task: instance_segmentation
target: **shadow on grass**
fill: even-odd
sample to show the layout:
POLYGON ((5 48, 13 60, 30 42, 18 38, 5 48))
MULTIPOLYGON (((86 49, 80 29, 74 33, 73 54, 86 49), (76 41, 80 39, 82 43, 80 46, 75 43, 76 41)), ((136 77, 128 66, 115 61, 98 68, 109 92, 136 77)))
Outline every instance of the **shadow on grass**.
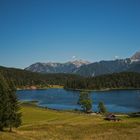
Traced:
POLYGON ((129 114, 129 117, 134 118, 140 117, 140 112, 135 112, 137 113, 133 113, 129 114))

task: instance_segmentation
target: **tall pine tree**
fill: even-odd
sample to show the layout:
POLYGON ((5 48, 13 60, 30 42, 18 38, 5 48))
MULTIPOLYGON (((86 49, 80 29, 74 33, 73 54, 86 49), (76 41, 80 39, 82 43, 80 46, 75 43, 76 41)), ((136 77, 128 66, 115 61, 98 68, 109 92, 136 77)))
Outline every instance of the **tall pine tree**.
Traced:
POLYGON ((12 127, 16 127, 16 128, 20 126, 21 124, 21 113, 19 111, 20 107, 19 109, 19 105, 16 95, 16 89, 13 83, 12 82, 11 80, 9 83, 8 81, 10 89, 9 91, 9 95, 8 110, 9 110, 8 113, 8 121, 7 125, 8 125, 10 131, 12 131, 12 127))
POLYGON ((17 127, 20 126, 21 122, 21 113, 19 113, 19 105, 16 95, 16 90, 12 82, 11 81, 7 81, 7 83, 1 75, 0 78, 0 96, 3 98, 0 98, 0 129, 2 130, 4 128, 9 128, 9 129, 11 132, 13 127, 17 127))
POLYGON ((7 127, 7 117, 8 109, 7 104, 9 100, 8 98, 10 98, 8 96, 9 92, 9 88, 5 80, 1 74, 0 76, 0 131, 2 131, 4 127, 7 127))

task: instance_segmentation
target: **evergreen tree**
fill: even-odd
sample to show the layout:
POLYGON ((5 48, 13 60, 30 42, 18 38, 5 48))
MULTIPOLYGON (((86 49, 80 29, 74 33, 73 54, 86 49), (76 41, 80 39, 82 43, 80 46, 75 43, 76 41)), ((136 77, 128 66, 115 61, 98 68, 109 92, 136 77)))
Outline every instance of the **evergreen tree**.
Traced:
POLYGON ((98 108, 100 113, 101 113, 105 114, 107 111, 107 110, 103 102, 99 102, 98 108))
POLYGON ((11 81, 9 84, 10 89, 9 94, 8 111, 8 116, 7 120, 8 118, 7 125, 9 127, 9 131, 12 131, 12 127, 16 127, 16 128, 20 126, 21 124, 21 113, 19 111, 20 107, 19 109, 19 105, 16 95, 16 89, 13 84, 11 81))
POLYGON ((9 128, 11 132, 12 131, 12 127, 16 127, 20 126, 21 122, 21 114, 19 112, 19 107, 16 95, 16 91, 12 83, 8 81, 8 82, 3 78, 4 77, 0 75, 0 129, 2 132, 3 128, 9 128))
POLYGON ((5 80, 1 74, 0 75, 0 131, 2 131, 4 127, 7 127, 7 117, 8 109, 7 105, 8 101, 8 91, 9 89, 7 84, 5 80))

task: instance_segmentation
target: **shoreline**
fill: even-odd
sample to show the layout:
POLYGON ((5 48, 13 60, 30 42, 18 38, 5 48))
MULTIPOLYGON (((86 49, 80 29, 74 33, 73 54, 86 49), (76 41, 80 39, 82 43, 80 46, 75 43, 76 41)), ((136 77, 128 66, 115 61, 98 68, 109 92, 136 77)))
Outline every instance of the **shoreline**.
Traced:
POLYGON ((66 90, 76 91, 87 92, 95 92, 93 91, 100 92, 108 91, 121 90, 140 90, 140 88, 113 88, 99 89, 92 89, 94 90, 90 89, 79 89, 65 88, 67 89, 63 88, 66 90))
POLYGON ((64 88, 64 86, 56 85, 52 85, 48 87, 39 88, 37 87, 33 88, 29 87, 25 88, 26 87, 22 88, 17 88, 17 91, 24 90, 40 90, 55 89, 61 89, 74 91, 89 92, 95 92, 93 91, 100 92, 107 91, 122 90, 140 90, 140 88, 132 88, 134 87, 126 88, 112 88, 98 89, 76 89, 68 88, 64 88))
POLYGON ((21 88, 17 87, 17 91, 24 90, 44 90, 56 88, 60 89, 64 88, 64 86, 58 85, 50 85, 47 87, 48 86, 44 87, 41 87, 43 88, 35 86, 25 87, 21 88))
MULTIPOLYGON (((104 115, 97 112, 94 112, 94 111, 90 113, 86 113, 81 110, 76 110, 72 109, 74 110, 70 109, 72 110, 66 110, 56 109, 40 106, 38 105, 38 101, 20 101, 22 107, 22 105, 25 106, 23 105, 28 106, 37 107, 38 108, 48 110, 60 112, 67 112, 78 113, 88 115, 93 114, 93 113, 97 115, 97 116, 102 115, 104 115)), ((116 115, 121 115, 126 116, 127 115, 128 117, 129 114, 138 113, 138 112, 122 113, 120 112, 121 113, 117 112, 107 112, 109 113, 107 114, 112 113, 116 115)))

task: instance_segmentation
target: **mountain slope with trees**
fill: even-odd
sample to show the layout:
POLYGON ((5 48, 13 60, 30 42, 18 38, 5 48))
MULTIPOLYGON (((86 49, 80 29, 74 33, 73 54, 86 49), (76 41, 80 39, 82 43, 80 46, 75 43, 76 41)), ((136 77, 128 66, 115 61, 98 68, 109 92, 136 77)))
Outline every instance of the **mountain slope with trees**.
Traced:
POLYGON ((66 85, 65 86, 66 89, 85 89, 94 90, 111 89, 121 89, 136 88, 140 88, 140 73, 128 72, 123 72, 121 73, 117 73, 106 75, 99 76, 95 77, 81 79, 79 80, 80 79, 71 80, 67 81, 66 85))
POLYGON ((0 73, 4 76, 7 81, 12 81, 13 84, 17 87, 21 88, 29 86, 46 87, 49 85, 60 85, 66 87, 64 88, 81 89, 105 89, 110 88, 108 89, 119 88, 140 88, 140 73, 128 72, 116 73, 104 75, 93 77, 82 77, 77 75, 69 74, 43 74, 31 72, 23 70, 10 68, 0 67, 0 73))
POLYGON ((39 86, 39 87, 51 85, 60 85, 64 86, 67 81, 68 80, 77 79, 81 79, 82 77, 77 75, 71 74, 60 74, 62 73, 54 74, 43 74, 31 72, 24 70, 12 68, 0 67, 0 73, 8 80, 13 82, 15 86, 20 88, 21 86, 21 88, 27 86, 39 86))

